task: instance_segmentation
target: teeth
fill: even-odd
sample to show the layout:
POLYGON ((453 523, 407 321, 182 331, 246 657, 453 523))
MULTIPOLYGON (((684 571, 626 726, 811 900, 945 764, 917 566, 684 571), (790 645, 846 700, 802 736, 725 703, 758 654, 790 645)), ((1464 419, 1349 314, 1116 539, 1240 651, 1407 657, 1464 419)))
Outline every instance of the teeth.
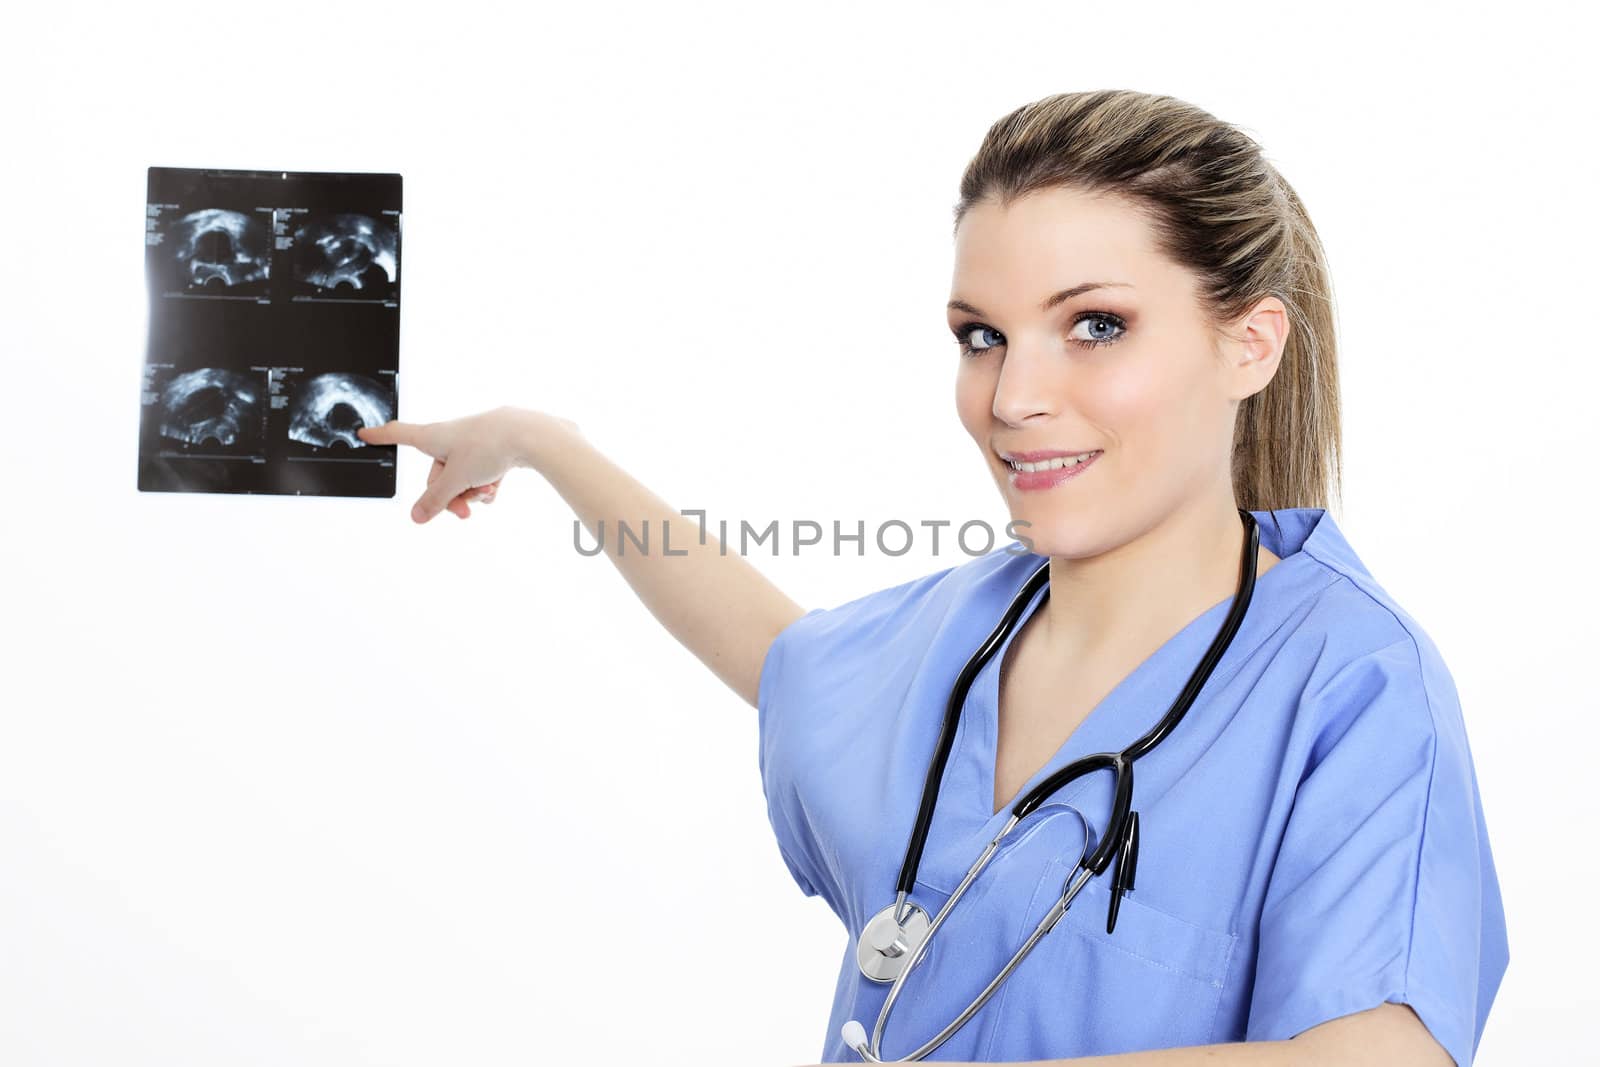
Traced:
POLYGON ((1025 463, 1013 461, 1007 461, 1014 470, 1025 472, 1033 472, 1054 470, 1079 463, 1096 454, 1092 451, 1074 456, 1058 457, 1037 463, 1025 463))

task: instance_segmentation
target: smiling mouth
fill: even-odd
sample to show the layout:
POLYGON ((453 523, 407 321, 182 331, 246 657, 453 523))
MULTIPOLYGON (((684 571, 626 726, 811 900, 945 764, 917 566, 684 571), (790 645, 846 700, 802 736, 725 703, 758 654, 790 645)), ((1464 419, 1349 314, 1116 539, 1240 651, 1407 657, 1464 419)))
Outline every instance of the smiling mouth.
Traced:
POLYGON ((1012 471, 1028 473, 1055 470, 1078 465, 1100 454, 1102 449, 1069 456, 1061 456, 1034 463, 1026 463, 1009 460, 1003 460, 1012 471))

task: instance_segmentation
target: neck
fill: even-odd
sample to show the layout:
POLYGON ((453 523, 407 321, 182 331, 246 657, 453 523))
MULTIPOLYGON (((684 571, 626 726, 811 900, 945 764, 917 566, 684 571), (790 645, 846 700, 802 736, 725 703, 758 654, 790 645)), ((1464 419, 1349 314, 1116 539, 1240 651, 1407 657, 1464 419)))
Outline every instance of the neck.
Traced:
MULTIPOLYGON (((1229 487, 1227 493, 1212 493, 1191 501, 1125 543, 1093 556, 1078 558, 1050 557, 1050 592, 1039 637, 1049 659, 1058 663, 1083 663, 1085 657, 1117 657, 1119 653, 1139 659, 1217 603, 1232 598, 1237 591, 1246 532, 1229 487)), ((1257 577, 1279 559, 1262 545, 1258 558, 1257 577)))

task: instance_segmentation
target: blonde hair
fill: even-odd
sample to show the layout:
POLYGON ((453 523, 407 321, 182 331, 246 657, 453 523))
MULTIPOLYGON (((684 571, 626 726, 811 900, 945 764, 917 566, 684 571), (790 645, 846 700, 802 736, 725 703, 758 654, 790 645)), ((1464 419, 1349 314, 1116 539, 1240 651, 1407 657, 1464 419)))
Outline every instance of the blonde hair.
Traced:
POLYGON ((1232 474, 1237 506, 1251 510, 1327 506, 1330 489, 1337 494, 1342 480, 1339 395, 1332 285, 1322 244, 1302 202, 1249 135, 1200 108, 1172 97, 1124 89, 1055 94, 1019 108, 994 123, 962 176, 954 228, 974 205, 991 199, 1003 207, 1029 192, 1058 186, 1118 195, 1139 208, 1152 223, 1160 252, 1198 277, 1203 312, 1216 334, 1268 294, 1281 300, 1288 312, 1289 330, 1280 365, 1268 387, 1241 401, 1234 430, 1232 474))

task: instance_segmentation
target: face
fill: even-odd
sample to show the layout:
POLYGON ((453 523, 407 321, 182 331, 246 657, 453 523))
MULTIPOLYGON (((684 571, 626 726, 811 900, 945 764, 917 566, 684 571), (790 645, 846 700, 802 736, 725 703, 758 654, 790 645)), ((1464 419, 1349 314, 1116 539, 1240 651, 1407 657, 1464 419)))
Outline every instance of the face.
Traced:
POLYGON ((1230 470, 1233 428, 1238 402, 1266 386, 1279 360, 1287 315, 1281 301, 1269 297, 1218 338, 1202 318, 1195 276, 1158 253, 1149 224, 1127 200, 1052 188, 1027 195, 1006 208, 984 201, 966 213, 957 232, 949 324, 961 348, 957 385, 957 410, 1007 501, 1016 532, 1038 554, 1074 558, 1095 555, 1133 538, 1191 502, 1233 498, 1230 470), (1097 452, 1081 466, 1019 474, 1003 456, 1039 452, 1063 455, 1097 452))

